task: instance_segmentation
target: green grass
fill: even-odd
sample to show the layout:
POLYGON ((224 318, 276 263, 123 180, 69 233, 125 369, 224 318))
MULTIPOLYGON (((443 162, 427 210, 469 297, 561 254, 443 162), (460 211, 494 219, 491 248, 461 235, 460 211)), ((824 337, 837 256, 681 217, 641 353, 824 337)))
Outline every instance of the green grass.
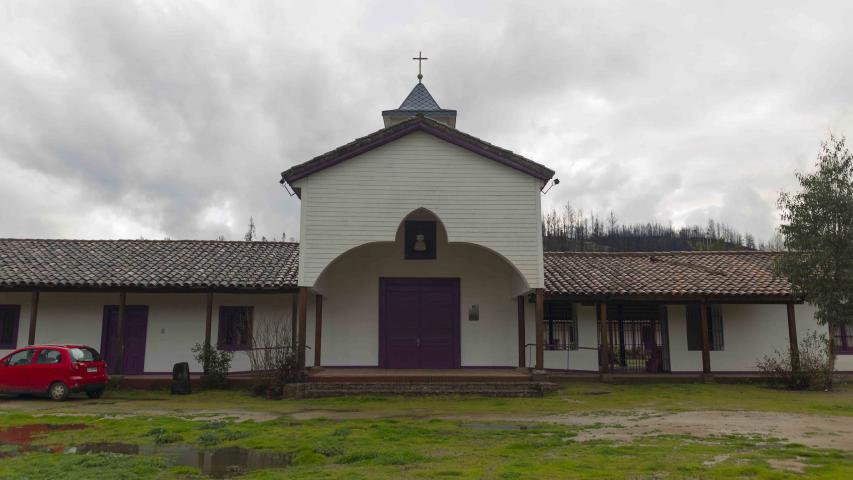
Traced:
POLYGON ((108 390, 100 402, 75 401, 62 404, 43 401, 21 402, 9 407, 0 402, 0 410, 17 409, 47 413, 54 412, 131 413, 139 411, 166 411, 190 415, 203 411, 221 411, 238 410, 283 415, 304 411, 355 412, 393 416, 442 416, 492 414, 524 414, 591 413, 627 410, 689 411, 694 410, 739 410, 853 416, 853 387, 841 385, 831 392, 800 392, 772 389, 756 384, 606 384, 588 381, 576 381, 565 384, 558 393, 544 398, 466 398, 462 401, 455 397, 346 397, 323 399, 272 401, 250 396, 242 391, 208 391, 185 396, 173 396, 164 391, 148 391, 108 390))
MULTIPOLYGON (((733 477, 794 478, 794 474, 772 469, 767 462, 772 459, 801 459, 810 475, 828 478, 851 478, 853 474, 853 454, 812 449, 759 437, 731 436, 702 439, 680 436, 649 436, 627 443, 593 441, 581 443, 573 440, 579 429, 542 424, 525 430, 475 430, 458 421, 385 419, 381 420, 318 420, 295 422, 286 419, 264 422, 220 423, 211 429, 203 423, 163 416, 97 420, 90 429, 51 433, 37 439, 37 443, 51 445, 79 442, 115 441, 149 443, 155 440, 151 430, 179 435, 188 443, 200 445, 203 438, 212 434, 218 436, 217 446, 238 445, 245 447, 293 452, 295 465, 286 468, 252 472, 246 478, 273 478, 284 473, 293 478, 563 478, 650 477, 657 474, 675 478, 729 478, 733 477), (704 465, 722 454, 728 457, 716 463, 704 465), (241 434, 229 439, 228 432, 241 434)), ((67 478, 84 477, 97 470, 98 478, 184 478, 195 475, 194 470, 182 468, 167 469, 164 461, 155 457, 112 455, 73 455, 35 453, 4 459, 0 466, 0 478, 44 478, 60 475, 67 478)), ((46 418, 14 413, 0 418, 3 425, 45 422, 46 418)), ((92 420, 79 417, 51 417, 50 422, 73 423, 92 420)))
MULTIPOLYGON (((574 414, 711 410, 769 411, 838 416, 853 415, 853 392, 845 386, 834 392, 789 392, 752 385, 658 384, 618 385, 581 382, 567 384, 555 395, 536 399, 356 397, 313 400, 267 401, 236 391, 198 393, 188 396, 171 396, 164 392, 109 391, 101 401, 77 400, 61 403, 39 400, 0 401, 0 428, 35 423, 85 423, 90 429, 52 432, 34 439, 36 445, 65 445, 100 442, 118 442, 144 444, 188 444, 204 448, 235 446, 291 453, 294 463, 291 467, 251 472, 246 478, 439 478, 650 478, 656 476, 671 478, 800 478, 804 474, 772 468, 771 461, 795 459, 806 467, 806 476, 825 478, 853 478, 853 453, 809 448, 763 437, 721 436, 706 438, 652 434, 624 442, 597 440, 578 442, 575 437, 584 429, 601 428, 531 423, 526 430, 472 428, 464 417, 488 416, 506 419, 555 413, 574 414), (291 414, 308 411, 326 413, 329 418, 298 421, 291 414), (227 417, 262 412, 268 420, 235 422, 227 417), (223 413, 226 418, 206 422, 197 418, 223 413)), ((196 478, 200 473, 192 468, 172 466, 159 457, 100 454, 96 455, 29 453, 0 460, 0 478, 86 478, 97 472, 98 478, 196 478)))

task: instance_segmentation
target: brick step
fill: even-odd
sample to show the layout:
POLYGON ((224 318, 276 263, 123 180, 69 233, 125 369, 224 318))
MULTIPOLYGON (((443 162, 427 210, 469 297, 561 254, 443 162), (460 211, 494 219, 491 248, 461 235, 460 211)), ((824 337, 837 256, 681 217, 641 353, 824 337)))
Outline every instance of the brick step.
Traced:
POLYGON ((488 382, 470 383, 452 382, 440 383, 436 382, 408 383, 344 383, 305 383, 298 385, 296 394, 304 398, 312 398, 357 395, 474 395, 496 397, 540 397, 549 392, 557 390, 558 385, 548 382, 488 382))
POLYGON ((431 376, 423 375, 383 375, 379 376, 370 374, 362 375, 353 375, 309 375, 309 383, 329 383, 334 384, 353 383, 357 384, 372 383, 414 383, 418 384, 431 383, 530 383, 530 376, 517 374, 501 375, 458 375, 454 376, 442 375, 431 376))

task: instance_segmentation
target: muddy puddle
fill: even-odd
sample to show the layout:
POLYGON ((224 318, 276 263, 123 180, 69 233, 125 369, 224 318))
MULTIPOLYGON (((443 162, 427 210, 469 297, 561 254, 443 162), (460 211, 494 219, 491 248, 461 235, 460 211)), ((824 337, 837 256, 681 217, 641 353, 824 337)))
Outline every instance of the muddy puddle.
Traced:
POLYGON ((238 447, 229 447, 213 449, 204 449, 185 444, 165 445, 138 445, 118 443, 93 443, 70 447, 64 450, 64 454, 87 454, 108 453, 130 455, 140 455, 155 456, 163 458, 172 466, 186 466, 199 469, 202 473, 215 478, 224 478, 249 472, 254 470, 285 467, 292 463, 292 454, 249 449, 238 447))
POLYGON ((153 445, 138 445, 122 443, 87 443, 75 445, 32 445, 33 440, 40 436, 54 432, 86 429, 88 425, 80 424, 34 424, 0 429, 0 458, 15 456, 31 452, 38 452, 73 455, 106 453, 128 455, 144 455, 164 458, 170 466, 184 466, 196 468, 204 474, 214 478, 225 478, 242 474, 261 469, 286 467, 292 463, 293 455, 289 453, 258 450, 239 447, 203 448, 185 444, 153 445))
POLYGON ((49 451, 55 453, 60 453, 65 449, 61 446, 50 447, 40 446, 35 447, 31 444, 34 437, 54 432, 60 431, 79 430, 89 428, 84 424, 32 424, 0 429, 0 448, 0 458, 32 451, 49 451))

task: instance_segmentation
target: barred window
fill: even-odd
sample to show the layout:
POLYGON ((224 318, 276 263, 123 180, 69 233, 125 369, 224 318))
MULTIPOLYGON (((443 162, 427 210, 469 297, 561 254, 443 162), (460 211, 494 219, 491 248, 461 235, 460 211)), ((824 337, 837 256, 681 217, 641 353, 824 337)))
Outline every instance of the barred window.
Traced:
POLYGON ((841 325, 836 329, 835 340, 836 352, 840 354, 853 354, 853 326, 845 325, 841 325))
POLYGON ((574 304, 569 302, 546 302, 544 312, 546 329, 545 336, 545 350, 574 350, 578 349, 578 342, 577 323, 575 312, 574 304))
MULTIPOLYGON (((723 321, 721 306, 715 304, 707 305, 708 311, 708 329, 709 347, 711 351, 724 351, 723 321)), ((687 336, 688 350, 693 351, 702 351, 702 341, 700 308, 700 304, 692 304, 687 306, 687 336)))
POLYGON ((219 350, 227 350, 231 351, 240 350, 247 350, 251 348, 253 307, 249 306, 220 306, 218 346, 219 350))

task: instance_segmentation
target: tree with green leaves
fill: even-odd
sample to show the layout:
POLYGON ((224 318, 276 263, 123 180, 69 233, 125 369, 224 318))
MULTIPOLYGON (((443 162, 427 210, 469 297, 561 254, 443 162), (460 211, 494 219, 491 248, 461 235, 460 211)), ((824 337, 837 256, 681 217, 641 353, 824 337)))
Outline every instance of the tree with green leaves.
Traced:
POLYGON ((801 189, 795 193, 783 192, 778 199, 782 222, 780 227, 785 249, 777 263, 778 272, 790 281, 797 296, 816 306, 816 319, 819 324, 829 326, 830 336, 829 361, 833 368, 835 357, 835 334, 840 326, 853 326, 853 157, 845 145, 845 139, 831 135, 828 141, 822 144, 816 163, 816 171, 812 173, 795 173, 801 189))

